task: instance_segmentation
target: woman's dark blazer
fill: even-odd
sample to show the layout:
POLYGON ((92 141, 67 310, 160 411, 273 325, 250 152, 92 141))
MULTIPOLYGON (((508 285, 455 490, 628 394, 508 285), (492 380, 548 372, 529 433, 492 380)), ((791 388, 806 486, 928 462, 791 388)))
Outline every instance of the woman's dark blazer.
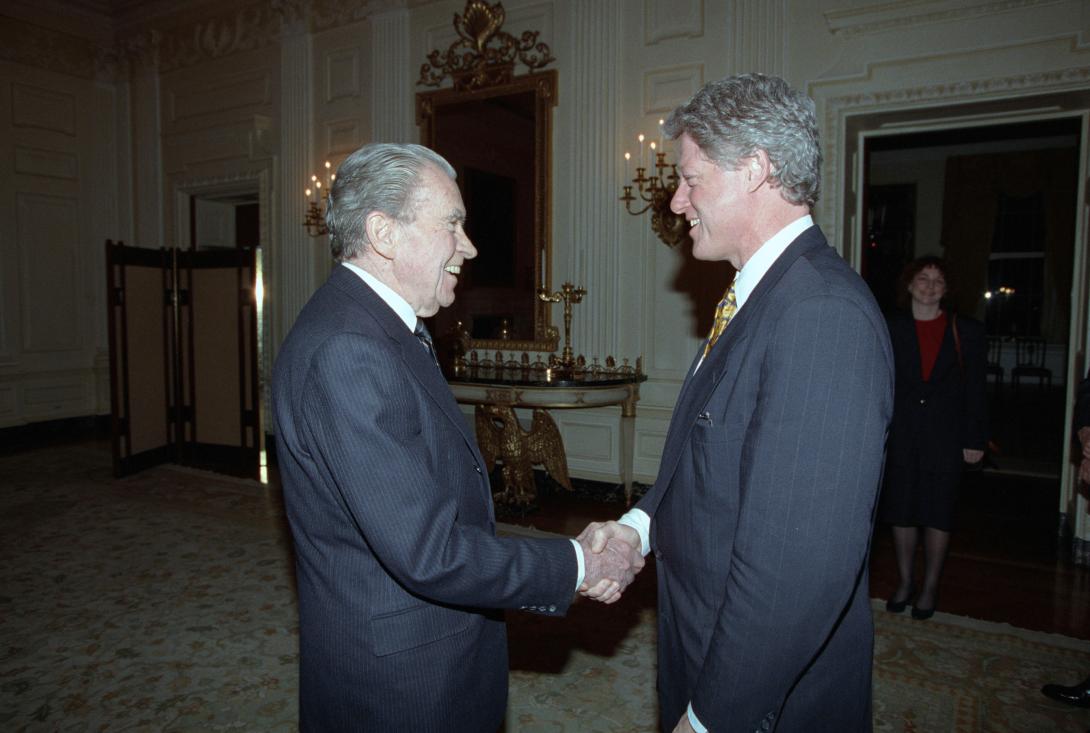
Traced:
POLYGON ((917 470, 942 473, 959 471, 963 463, 963 448, 984 450, 988 438, 985 381, 986 344, 983 324, 972 318, 956 316, 961 356, 960 365, 952 327, 954 320, 950 315, 937 358, 929 380, 925 383, 922 378, 920 350, 914 320, 910 314, 897 313, 887 317, 895 363, 895 399, 893 417, 889 438, 887 462, 891 468, 916 465, 917 470))

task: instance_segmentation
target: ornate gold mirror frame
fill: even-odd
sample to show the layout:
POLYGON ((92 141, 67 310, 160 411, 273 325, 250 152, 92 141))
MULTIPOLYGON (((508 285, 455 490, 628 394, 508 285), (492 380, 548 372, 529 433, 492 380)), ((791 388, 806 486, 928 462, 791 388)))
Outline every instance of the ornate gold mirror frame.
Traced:
POLYGON ((545 44, 537 42, 537 32, 525 31, 520 40, 500 30, 505 16, 501 3, 468 0, 465 11, 453 19, 459 37, 446 52, 432 51, 421 70, 420 84, 438 86, 448 74, 454 87, 416 94, 416 120, 421 129, 421 142, 444 156, 456 170, 468 213, 467 229, 480 255, 464 265, 455 303, 436 315, 433 330, 439 337, 464 330, 470 349, 514 351, 556 351, 559 331, 551 323, 551 305, 536 297, 540 287, 551 291, 551 126, 557 91, 556 70, 535 71, 554 60, 545 44), (532 71, 519 77, 512 74, 517 58, 532 71))

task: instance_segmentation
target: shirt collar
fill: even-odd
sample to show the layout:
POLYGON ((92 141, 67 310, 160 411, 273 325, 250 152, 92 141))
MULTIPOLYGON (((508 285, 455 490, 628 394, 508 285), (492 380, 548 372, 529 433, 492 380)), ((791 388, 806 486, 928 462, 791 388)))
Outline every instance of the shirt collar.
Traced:
POLYGON ((734 282, 734 287, 737 306, 740 309, 766 273, 787 247, 804 231, 814 224, 811 215, 804 215, 783 228, 761 246, 737 273, 734 282))
POLYGON ((411 305, 400 295, 369 272, 349 262, 341 262, 342 265, 356 274, 392 309, 411 331, 415 331, 418 319, 411 305))

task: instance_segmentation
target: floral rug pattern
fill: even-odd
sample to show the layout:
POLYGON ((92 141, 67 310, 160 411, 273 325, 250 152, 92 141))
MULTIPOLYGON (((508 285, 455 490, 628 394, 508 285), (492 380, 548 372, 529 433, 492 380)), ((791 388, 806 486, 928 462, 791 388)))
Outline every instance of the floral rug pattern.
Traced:
MULTIPOLYGON (((277 490, 254 483, 169 465, 120 480, 111 477, 108 453, 96 444, 0 456, 0 731, 296 731, 298 637, 290 543, 277 490)), ((1090 728, 1090 711, 1069 708, 1040 696, 1043 681, 1079 681, 1090 671, 1090 642, 939 614, 926 624, 876 611, 874 729, 900 733, 995 731, 1084 731, 1090 728)), ((635 732, 656 731, 654 609, 623 601, 607 610, 576 603, 566 619, 510 614, 511 682, 506 732, 635 732)))

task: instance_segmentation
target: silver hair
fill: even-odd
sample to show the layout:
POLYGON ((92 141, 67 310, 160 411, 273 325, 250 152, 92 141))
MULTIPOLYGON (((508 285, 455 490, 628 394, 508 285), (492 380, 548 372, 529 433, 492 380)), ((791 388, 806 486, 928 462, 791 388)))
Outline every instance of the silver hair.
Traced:
POLYGON ((410 205, 411 196, 417 185, 422 168, 427 164, 433 164, 452 179, 456 178, 455 170, 441 155, 424 146, 412 144, 372 143, 363 146, 347 157, 337 169, 327 203, 326 220, 332 257, 338 262, 355 258, 364 252, 368 241, 365 224, 367 215, 377 210, 406 223, 413 222, 415 214, 410 205))
POLYGON ((793 89, 782 78, 754 73, 727 77, 707 84, 686 103, 675 109, 664 125, 664 131, 673 140, 687 133, 708 158, 722 168, 737 169, 743 160, 764 149, 770 161, 772 180, 780 187, 783 198, 793 204, 815 205, 820 193, 820 171, 822 160, 814 101, 801 92, 793 89))

